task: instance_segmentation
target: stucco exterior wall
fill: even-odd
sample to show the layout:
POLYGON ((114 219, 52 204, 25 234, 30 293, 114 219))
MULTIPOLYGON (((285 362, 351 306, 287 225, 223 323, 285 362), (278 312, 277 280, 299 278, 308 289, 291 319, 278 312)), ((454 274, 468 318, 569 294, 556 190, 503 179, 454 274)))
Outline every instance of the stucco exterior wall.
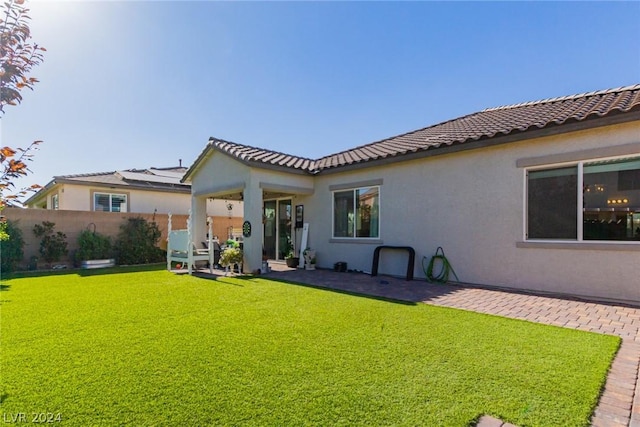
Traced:
MULTIPOLYGON (((446 154, 354 170, 310 176, 250 167, 222 153, 212 152, 193 175, 192 190, 195 198, 235 193, 252 196, 252 211, 243 215, 254 224, 254 233, 262 227, 255 227, 260 218, 262 198, 269 192, 283 191, 293 198, 292 205, 304 205, 304 221, 310 224, 308 246, 317 251, 318 268, 332 268, 337 261, 347 262, 350 269, 371 271, 373 251, 378 245, 411 246, 416 250, 415 280, 424 279, 423 261, 427 263, 438 247, 442 247, 461 281, 468 283, 640 303, 640 243, 591 246, 581 243, 572 246, 524 245, 525 170, 517 161, 544 156, 583 153, 587 150, 606 150, 640 142, 640 123, 632 122, 446 154), (333 198, 331 187, 353 184, 354 189, 372 181, 380 183, 380 237, 375 239, 340 240, 332 238, 333 198)), ((401 276, 406 274, 407 256, 405 252, 383 251, 379 266, 379 273, 401 276)), ((299 249, 301 233, 298 229, 296 245, 299 249)))
MULTIPOLYGON (((441 245, 462 282, 640 302, 640 250, 601 250, 530 248, 517 247, 524 234, 524 169, 515 164, 519 159, 640 142, 640 123, 628 123, 613 126, 513 143, 350 172, 316 176, 315 195, 305 200, 305 221, 310 222, 310 245, 318 250, 318 266, 328 268, 338 261, 346 261, 351 269, 370 271, 373 251, 378 244, 412 246, 416 251, 415 277, 425 277, 421 264, 423 257, 428 260, 441 245), (328 186, 381 178, 380 195, 380 239, 371 242, 339 243, 332 241, 332 194, 328 186)), ((380 264, 380 273, 404 276, 406 267, 406 254, 384 251, 380 264)))
MULTIPOLYGON (((151 213, 155 211, 162 214, 171 213, 179 215, 187 215, 191 206, 191 195, 187 193, 175 193, 117 188, 112 189, 100 187, 69 184, 62 184, 47 195, 47 207, 52 208, 52 194, 59 194, 59 210, 92 211, 92 196, 94 192, 118 194, 126 194, 128 203, 127 210, 132 213, 151 213)), ((207 201, 207 214, 211 216, 229 216, 229 211, 223 201, 207 201)), ((234 207, 231 211, 231 217, 242 217, 242 210, 239 202, 233 202, 234 207)))

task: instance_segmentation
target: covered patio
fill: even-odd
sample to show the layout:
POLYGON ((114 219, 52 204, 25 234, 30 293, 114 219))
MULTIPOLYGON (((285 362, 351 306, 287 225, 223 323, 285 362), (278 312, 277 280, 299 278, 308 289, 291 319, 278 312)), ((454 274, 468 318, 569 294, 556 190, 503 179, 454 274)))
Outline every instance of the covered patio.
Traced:
POLYGON ((314 194, 314 179, 308 172, 310 160, 252 147, 243 146, 219 139, 211 138, 205 148, 184 176, 183 181, 192 183, 191 213, 191 234, 197 239, 206 237, 206 203, 207 199, 235 200, 243 202, 243 272, 248 273, 257 272, 262 266, 263 254, 270 248, 272 258, 280 260, 285 252, 284 246, 290 242, 295 245, 295 230, 292 218, 292 206, 302 202, 306 197, 314 194), (273 228, 269 228, 268 215, 270 211, 283 217, 273 228), (269 233, 276 233, 277 238, 273 242, 268 239, 272 237, 269 233), (265 243, 274 246, 267 249, 265 243))

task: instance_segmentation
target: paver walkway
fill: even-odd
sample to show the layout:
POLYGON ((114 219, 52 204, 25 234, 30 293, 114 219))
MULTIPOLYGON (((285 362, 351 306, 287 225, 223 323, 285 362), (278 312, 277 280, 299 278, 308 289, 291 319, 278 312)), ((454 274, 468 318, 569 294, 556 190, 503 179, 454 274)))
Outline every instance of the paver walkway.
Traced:
MULTIPOLYGON (((269 278, 284 280, 347 292, 456 308, 557 326, 620 336, 623 341, 610 369, 604 389, 591 421, 592 425, 598 427, 640 427, 640 384, 638 380, 640 365, 640 307, 629 307, 621 305, 591 302, 505 291, 429 283, 418 280, 411 281, 385 276, 372 277, 362 273, 338 273, 330 270, 302 271, 274 266, 285 271, 273 271, 267 274, 269 278)), ((478 426, 483 427, 508 425, 497 419, 485 416, 480 419, 478 426)))

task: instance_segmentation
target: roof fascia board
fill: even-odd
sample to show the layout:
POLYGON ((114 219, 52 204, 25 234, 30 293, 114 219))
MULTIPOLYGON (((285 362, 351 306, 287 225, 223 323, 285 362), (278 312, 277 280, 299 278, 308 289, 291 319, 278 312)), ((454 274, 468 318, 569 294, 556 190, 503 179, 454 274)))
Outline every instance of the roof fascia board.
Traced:
POLYGON ((63 184, 64 184, 95 187, 100 188, 133 190, 150 191, 160 192, 181 193, 190 193, 190 184, 184 184, 184 188, 148 186, 144 186, 133 184, 124 185, 112 183, 103 183, 91 181, 86 181, 63 179, 58 179, 57 182, 63 184))
POLYGON ((385 165, 418 159, 484 148, 509 143, 579 131, 636 121, 640 121, 640 109, 629 113, 611 113, 606 116, 569 123, 550 125, 544 128, 530 130, 499 136, 487 137, 474 141, 453 144, 453 145, 435 148, 373 160, 321 170, 316 175, 325 175, 385 165))
POLYGON ((59 187, 59 183, 54 179, 53 179, 29 198, 25 200, 22 204, 26 206, 27 205, 35 203, 41 200, 42 198, 47 196, 51 192, 55 189, 59 187))
POLYGON ((207 145, 194 162, 185 173, 181 181, 183 183, 192 181, 192 175, 196 173, 200 168, 203 162, 210 158, 213 153, 213 143, 211 139, 210 139, 207 145))

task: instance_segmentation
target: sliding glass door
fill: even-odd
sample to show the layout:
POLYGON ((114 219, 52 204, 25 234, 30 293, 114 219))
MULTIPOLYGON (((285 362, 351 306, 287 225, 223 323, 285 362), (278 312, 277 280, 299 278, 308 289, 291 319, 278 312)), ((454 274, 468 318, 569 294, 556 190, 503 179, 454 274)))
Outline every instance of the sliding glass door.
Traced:
POLYGON ((270 200, 264 202, 263 221, 264 225, 263 244, 263 248, 264 254, 268 259, 281 260, 285 259, 291 250, 293 250, 292 237, 292 203, 290 198, 283 200, 270 200))

